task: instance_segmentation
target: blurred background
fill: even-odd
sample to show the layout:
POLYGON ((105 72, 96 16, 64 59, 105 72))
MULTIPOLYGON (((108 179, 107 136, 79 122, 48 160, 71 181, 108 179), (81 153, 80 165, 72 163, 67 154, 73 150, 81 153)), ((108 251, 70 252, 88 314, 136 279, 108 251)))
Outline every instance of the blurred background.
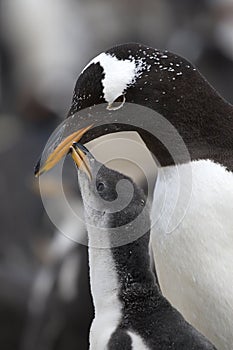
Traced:
MULTIPOLYGON (((6 350, 71 350, 76 349, 83 350, 88 348, 88 331, 93 315, 93 311, 88 282, 87 253, 86 247, 72 242, 59 233, 47 216, 42 204, 37 181, 33 175, 33 168, 49 136, 56 126, 65 118, 68 111, 74 85, 79 73, 92 57, 115 44, 132 41, 170 50, 184 56, 193 62, 212 84, 229 102, 233 102, 233 0, 143 0, 55 0, 0 0, 1 11, 0 52, 0 155, 1 159, 0 178, 0 348, 6 350)), ((64 176, 64 185, 79 209, 81 204, 72 172, 68 166, 64 176)), ((64 228, 72 224, 67 213, 60 207, 58 198, 57 209, 64 228)), ((52 181, 48 183, 48 196, 56 197, 56 186, 52 181)), ((85 228, 81 226, 72 228, 81 234, 85 233, 85 228)))

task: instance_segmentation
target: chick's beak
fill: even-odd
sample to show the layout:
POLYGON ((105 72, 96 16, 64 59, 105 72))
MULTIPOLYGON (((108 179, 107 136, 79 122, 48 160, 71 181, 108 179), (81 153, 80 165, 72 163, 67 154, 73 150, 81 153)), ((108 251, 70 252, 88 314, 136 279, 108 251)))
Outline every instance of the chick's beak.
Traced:
POLYGON ((35 176, 37 177, 41 175, 42 173, 46 172, 55 166, 69 151, 71 147, 71 146, 74 142, 78 142, 82 137, 93 125, 89 126, 81 129, 73 133, 64 139, 54 150, 48 157, 43 165, 41 167, 40 160, 36 166, 35 171, 35 176))
POLYGON ((75 163, 79 169, 83 171, 88 175, 89 179, 92 179, 92 176, 90 167, 88 162, 88 158, 79 146, 83 146, 76 143, 70 147, 70 149, 71 155, 75 163))

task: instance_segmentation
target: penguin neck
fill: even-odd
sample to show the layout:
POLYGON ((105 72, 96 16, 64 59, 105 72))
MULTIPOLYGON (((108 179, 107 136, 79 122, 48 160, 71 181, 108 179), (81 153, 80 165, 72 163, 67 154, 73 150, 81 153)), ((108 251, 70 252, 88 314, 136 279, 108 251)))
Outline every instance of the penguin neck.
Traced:
POLYGON ((130 295, 135 298, 135 293, 141 294, 142 290, 144 292, 152 289, 156 290, 155 279, 150 268, 149 245, 149 233, 148 233, 131 243, 122 246, 111 248, 99 248, 91 247, 92 241, 90 230, 89 231, 89 258, 90 278, 91 290, 96 313, 102 312, 107 305, 116 305, 119 310, 124 307, 124 297, 130 299, 130 295))
POLYGON ((168 117, 180 134, 189 151, 191 160, 210 159, 227 167, 231 170, 233 170, 233 140, 232 136, 233 124, 233 107, 228 103, 200 76, 200 81, 199 88, 194 88, 193 91, 186 91, 185 99, 180 101, 174 114, 168 117))
MULTIPOLYGON (((210 159, 223 165, 233 171, 233 139, 232 135, 233 125, 233 107, 218 94, 215 90, 204 78, 197 70, 189 79, 185 78, 176 85, 174 90, 172 84, 167 84, 168 90, 165 95, 160 95, 158 98, 160 103, 156 103, 155 99, 146 102, 147 106, 155 110, 164 116, 175 128, 179 133, 183 140, 190 154, 191 160, 206 159, 210 159)), ((159 163, 164 166, 173 164, 167 150, 150 136, 142 135, 142 137, 146 143, 148 148, 153 152, 158 159, 159 163)), ((181 156, 180 163, 187 162, 183 161, 181 156)))
POLYGON ((137 299, 147 295, 149 301, 151 295, 153 294, 153 296, 159 293, 158 285, 156 283, 156 278, 152 272, 151 268, 149 250, 149 238, 150 234, 148 231, 146 234, 134 241, 128 244, 121 247, 114 248, 112 252, 118 276, 119 284, 120 285, 119 296, 125 307, 132 299, 132 302, 137 303, 137 299))
POLYGON ((89 258, 90 281, 91 291, 92 296, 95 310, 95 315, 98 315, 104 312, 105 308, 110 307, 116 305, 116 307, 120 312, 120 305, 118 299, 119 284, 118 279, 115 263, 113 258, 111 248, 97 248, 89 246, 88 252, 89 258))

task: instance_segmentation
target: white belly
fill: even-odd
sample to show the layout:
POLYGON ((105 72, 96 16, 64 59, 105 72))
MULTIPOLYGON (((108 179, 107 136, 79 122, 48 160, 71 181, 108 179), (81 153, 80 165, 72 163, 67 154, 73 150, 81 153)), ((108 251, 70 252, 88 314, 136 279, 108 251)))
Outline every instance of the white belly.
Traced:
MULTIPOLYGON (((112 335, 119 325, 122 316, 121 305, 118 295, 119 285, 116 269, 110 249, 89 247, 89 256, 90 278, 91 290, 94 304, 95 316, 90 329, 89 342, 90 343, 89 350, 107 350, 109 341, 112 335)), ((94 226, 88 226, 89 238, 89 244, 94 245, 96 239, 98 239, 98 231, 99 229, 94 226)))
POLYGON ((152 229, 152 243, 158 276, 162 291, 168 299, 184 316, 187 320, 215 344, 219 350, 231 350, 233 345, 233 174, 221 166, 210 161, 202 160, 178 166, 178 174, 175 166, 167 167, 162 169, 163 175, 156 187, 152 209, 152 218, 158 218, 152 229), (179 171, 181 176, 185 174, 184 179, 179 184, 179 171), (169 225, 169 217, 174 216, 169 225), (192 177, 190 173, 190 166, 192 171, 192 177), (166 193, 166 198, 164 201, 164 193, 166 193))

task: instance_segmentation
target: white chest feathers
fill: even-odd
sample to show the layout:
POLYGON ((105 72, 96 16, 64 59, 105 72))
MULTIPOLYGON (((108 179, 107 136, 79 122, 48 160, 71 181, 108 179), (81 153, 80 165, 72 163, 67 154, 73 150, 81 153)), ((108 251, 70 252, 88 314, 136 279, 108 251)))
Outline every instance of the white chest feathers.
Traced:
POLYGON ((219 350, 232 350, 233 338, 233 173, 229 172, 223 167, 208 160, 201 160, 182 165, 163 168, 158 185, 155 190, 152 212, 152 221, 156 216, 157 220, 152 229, 152 244, 159 280, 163 293, 170 301, 184 316, 187 320, 215 344, 219 350), (174 218, 178 218, 176 222, 174 218))
POLYGON ((89 248, 89 257, 90 275, 91 289, 95 312, 95 316, 90 329, 90 350, 107 350, 107 346, 110 338, 113 333, 117 328, 122 317, 121 306, 118 296, 119 284, 113 260, 110 249, 98 248, 89 248))

